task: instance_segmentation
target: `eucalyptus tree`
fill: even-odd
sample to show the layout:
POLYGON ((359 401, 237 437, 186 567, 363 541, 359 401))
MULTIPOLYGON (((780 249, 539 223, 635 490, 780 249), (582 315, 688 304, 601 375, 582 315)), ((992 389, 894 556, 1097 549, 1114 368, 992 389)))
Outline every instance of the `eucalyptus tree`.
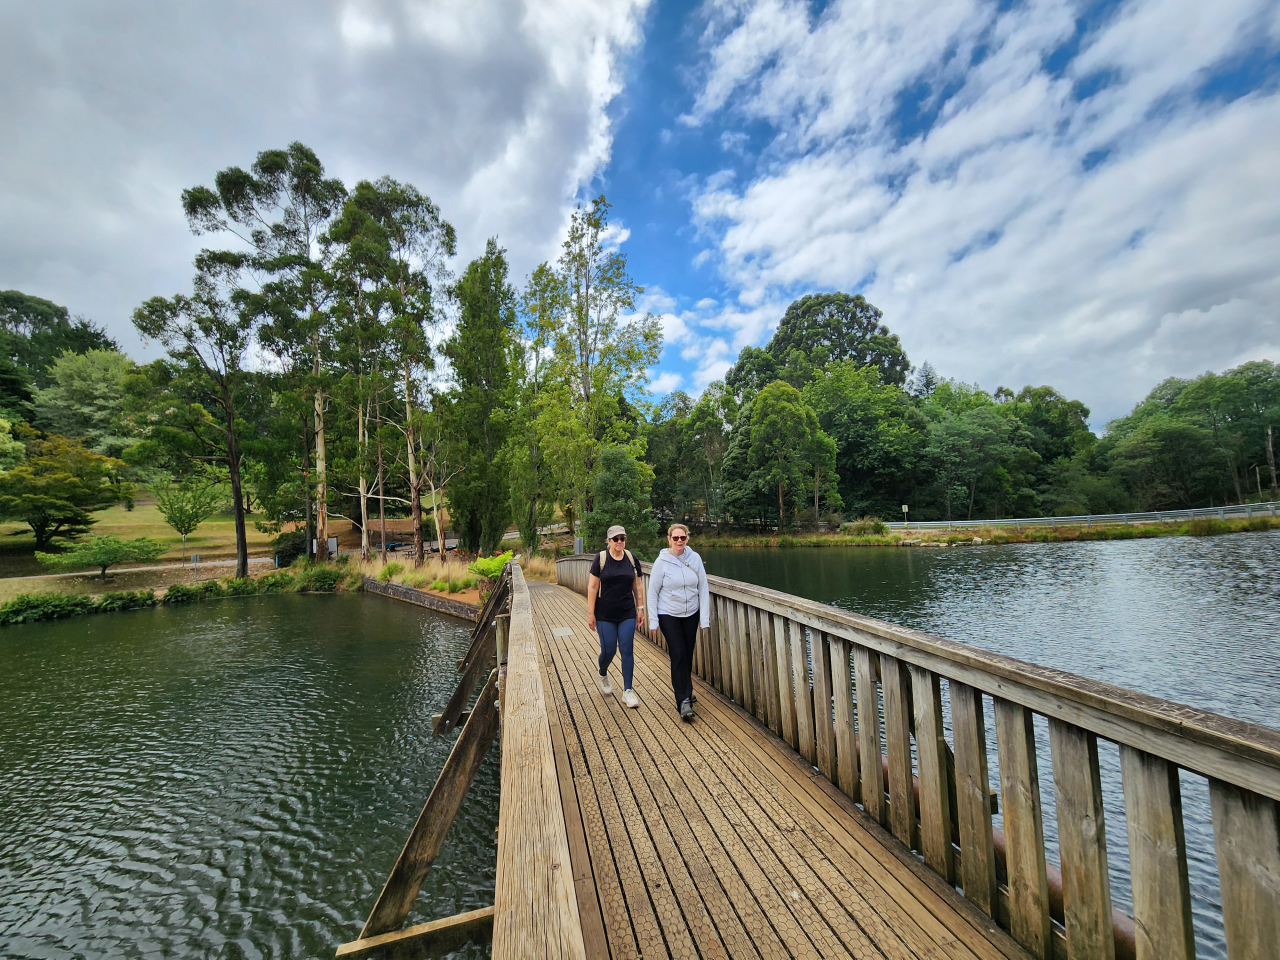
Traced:
POLYGON ((309 371, 304 383, 312 398, 309 423, 302 427, 314 440, 317 558, 327 556, 327 513, 328 491, 325 418, 326 407, 324 365, 328 336, 326 306, 332 286, 328 281, 322 237, 346 198, 346 189, 339 179, 326 177, 324 168, 314 151, 297 141, 285 148, 260 152, 249 170, 231 166, 215 174, 213 188, 198 186, 182 192, 183 208, 194 234, 230 233, 249 245, 253 252, 246 264, 260 277, 259 291, 245 302, 262 319, 259 334, 263 346, 278 357, 287 372, 309 371))
POLYGON ((250 430, 242 415, 250 374, 244 369, 255 331, 255 316, 238 281, 249 260, 249 254, 204 251, 196 257, 197 272, 191 295, 151 298, 133 312, 133 323, 144 338, 158 341, 167 350, 168 360, 145 369, 146 379, 133 381, 150 409, 143 421, 148 437, 144 454, 188 464, 214 464, 226 469, 230 487, 237 551, 236 578, 248 576, 242 460, 244 435, 250 430))
POLYGON ((774 335, 765 349, 779 362, 785 362, 792 351, 797 349, 815 365, 820 367, 831 361, 853 360, 857 366, 871 366, 877 369, 883 382, 903 385, 911 368, 898 337, 881 323, 884 314, 862 296, 837 292, 805 295, 789 305, 774 335))
POLYGON ((483 255, 470 262, 452 289, 459 308, 455 331, 442 350, 450 362, 453 386, 450 406, 453 438, 459 449, 456 459, 461 468, 448 490, 449 505, 462 550, 491 553, 499 546, 511 516, 509 498, 494 493, 509 490, 506 459, 500 456, 509 435, 516 392, 512 369, 517 343, 516 293, 508 279, 509 270, 505 251, 490 237, 483 255))

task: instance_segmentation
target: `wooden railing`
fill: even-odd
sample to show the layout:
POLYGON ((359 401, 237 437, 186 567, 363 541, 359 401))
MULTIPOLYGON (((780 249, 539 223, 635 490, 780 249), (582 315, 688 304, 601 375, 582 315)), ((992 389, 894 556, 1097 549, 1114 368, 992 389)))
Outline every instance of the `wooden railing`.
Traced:
MULTIPOLYGON (((1225 936, 1230 960, 1274 960, 1280 949, 1280 732, 1018 660, 749 584, 711 576, 711 629, 700 633, 693 671, 786 741, 838 788, 1038 958, 1182 960, 1196 956, 1179 769, 1208 778, 1225 936), (1098 738, 1118 745, 1133 902, 1132 920, 1112 907, 1098 738), (1046 848, 1034 723, 1036 716, 1047 719, 1060 865, 1051 864, 1046 848), (998 765, 998 795, 993 795, 987 769, 992 756, 998 765), (998 799, 1004 830, 992 826, 998 799)), ((558 582, 585 594, 591 555, 557 560, 558 582)))

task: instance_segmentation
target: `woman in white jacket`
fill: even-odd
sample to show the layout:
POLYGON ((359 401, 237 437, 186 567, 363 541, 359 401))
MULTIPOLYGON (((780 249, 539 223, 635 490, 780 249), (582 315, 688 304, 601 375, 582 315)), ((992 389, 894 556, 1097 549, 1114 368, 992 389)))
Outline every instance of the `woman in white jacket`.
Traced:
POLYGON ((698 628, 709 628, 710 601, 705 569, 700 557, 688 545, 688 528, 681 524, 672 524, 668 531, 669 547, 661 551, 651 568, 649 587, 649 631, 660 628, 669 652, 672 688, 677 708, 682 720, 693 721, 691 669, 698 628))

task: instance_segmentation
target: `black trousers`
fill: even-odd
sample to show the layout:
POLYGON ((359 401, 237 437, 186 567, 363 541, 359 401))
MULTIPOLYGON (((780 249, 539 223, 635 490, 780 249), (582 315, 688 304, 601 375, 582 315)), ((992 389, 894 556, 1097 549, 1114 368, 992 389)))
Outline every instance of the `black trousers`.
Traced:
POLYGON ((670 658, 671 681, 677 709, 684 700, 693 698, 691 672, 695 646, 699 627, 699 614, 695 613, 686 617, 659 614, 659 625, 667 646, 670 658))

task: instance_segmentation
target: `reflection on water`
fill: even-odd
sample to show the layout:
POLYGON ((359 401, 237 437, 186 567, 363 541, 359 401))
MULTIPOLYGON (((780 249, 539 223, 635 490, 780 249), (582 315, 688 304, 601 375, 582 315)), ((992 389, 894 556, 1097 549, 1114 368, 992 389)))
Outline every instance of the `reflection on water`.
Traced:
MULTIPOLYGON (((1280 724, 1280 532, 1201 538, 947 548, 820 548, 709 550, 703 555, 710 573, 761 585, 1016 657, 1275 728, 1280 724)), ((1199 956, 1226 957, 1206 781, 1183 772, 1181 780, 1199 956)), ((1115 905, 1130 907, 1126 832, 1117 747, 1099 743, 1115 905)), ((1045 805, 1045 832, 1051 856, 1057 857, 1056 822, 1046 722, 1037 718, 1041 790, 1045 805)), ((999 772, 991 749, 991 773, 994 786, 999 772)), ((988 736, 993 728, 988 701, 988 736)))
MULTIPOLYGON (((381 598, 351 595, 334 597, 263 597, 3 629, 0 640, 0 956, 47 957, 331 957, 337 944, 356 937, 448 752, 452 738, 432 738, 429 719, 456 685, 455 661, 466 649, 468 625, 381 598)), ((498 777, 497 752, 484 763, 410 919, 422 921, 493 903, 498 777)), ((485 955, 475 947, 460 956, 485 955)))

